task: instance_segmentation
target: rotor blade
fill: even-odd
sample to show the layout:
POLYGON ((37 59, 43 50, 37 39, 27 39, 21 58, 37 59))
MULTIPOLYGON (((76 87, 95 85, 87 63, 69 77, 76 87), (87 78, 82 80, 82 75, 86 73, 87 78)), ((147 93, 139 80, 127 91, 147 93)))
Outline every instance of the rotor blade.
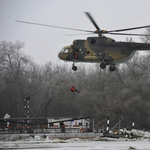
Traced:
POLYGON ((107 34, 120 35, 125 35, 138 36, 150 36, 150 35, 144 34, 134 34, 122 33, 105 33, 107 34))
POLYGON ((84 35, 88 35, 95 34, 94 31, 93 33, 81 34, 64 34, 67 36, 73 36, 84 35))
POLYGON ((29 24, 37 25, 50 27, 57 28, 65 29, 70 30, 81 31, 86 32, 90 32, 95 33, 93 31, 85 30, 78 29, 70 28, 63 27, 50 25, 42 24, 30 22, 22 21, 17 20, 16 22, 24 23, 29 24))
POLYGON ((107 33, 114 32, 119 32, 124 31, 133 30, 137 29, 146 28, 150 27, 150 25, 146 26, 143 26, 131 28, 121 29, 117 30, 113 30, 107 31, 107 33))
POLYGON ((85 12, 85 13, 91 21, 98 31, 100 30, 99 26, 98 26, 92 17, 89 12, 85 12))

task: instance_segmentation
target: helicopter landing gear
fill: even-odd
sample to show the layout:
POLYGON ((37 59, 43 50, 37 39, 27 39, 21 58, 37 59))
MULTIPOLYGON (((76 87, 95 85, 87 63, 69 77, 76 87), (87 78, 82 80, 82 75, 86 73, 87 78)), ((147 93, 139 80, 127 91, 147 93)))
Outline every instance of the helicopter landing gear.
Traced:
POLYGON ((100 68, 103 69, 107 68, 106 67, 106 62, 105 64, 104 62, 100 64, 100 68))
POLYGON ((74 66, 73 65, 72 70, 76 71, 78 69, 76 68, 78 67, 74 66))
MULTIPOLYGON (((107 63, 103 62, 100 64, 100 68, 103 69, 107 68, 106 67, 106 65, 109 65, 107 63)), ((116 68, 115 67, 116 64, 111 64, 109 68, 110 71, 115 71, 116 68)))
POLYGON ((115 64, 111 64, 113 65, 110 65, 109 70, 111 71, 115 71, 116 67, 115 69, 115 64))
POLYGON ((74 64, 73 62, 72 69, 72 70, 76 71, 77 69, 77 68, 74 64))

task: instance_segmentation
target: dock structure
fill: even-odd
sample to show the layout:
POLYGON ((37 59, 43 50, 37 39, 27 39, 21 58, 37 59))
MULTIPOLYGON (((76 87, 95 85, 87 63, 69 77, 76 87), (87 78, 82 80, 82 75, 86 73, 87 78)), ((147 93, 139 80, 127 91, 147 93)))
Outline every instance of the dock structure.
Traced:
POLYGON ((55 138, 62 139, 77 138, 87 139, 90 138, 102 137, 103 135, 103 133, 48 133, 42 134, 44 133, 41 133, 37 134, 0 134, 0 140, 2 140, 6 138, 13 136, 11 135, 16 135, 20 137, 20 139, 24 139, 29 137, 32 136, 34 137, 35 135, 38 136, 43 137, 47 137, 48 135, 48 137, 53 139, 55 138))
MULTIPOLYGON (((31 135, 48 136, 51 138, 93 138, 99 136, 103 136, 103 134, 101 133, 95 133, 94 124, 94 118, 92 122, 89 118, 90 117, 78 116, 72 117, 45 117, 25 118, 9 118, 8 121, 10 122, 11 126, 7 127, 3 127, 3 129, 0 133, 0 138, 7 137, 17 134, 18 135, 21 137, 27 137, 31 135), (45 123, 41 124, 43 125, 35 124, 33 126, 32 121, 40 119, 45 119, 45 123), (23 119, 28 121, 30 119, 32 125, 26 124, 27 123, 19 124, 18 126, 19 120, 20 119, 24 120, 23 119)), ((6 124, 6 121, 4 121, 3 124, 6 124)))

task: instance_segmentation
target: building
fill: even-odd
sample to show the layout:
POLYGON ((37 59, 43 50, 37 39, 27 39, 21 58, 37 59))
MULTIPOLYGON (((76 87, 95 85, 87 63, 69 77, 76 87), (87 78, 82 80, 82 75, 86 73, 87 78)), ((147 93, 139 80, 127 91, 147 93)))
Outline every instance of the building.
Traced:
POLYGON ((51 132, 59 133, 62 132, 62 127, 65 128, 65 132, 87 132, 85 131, 89 130, 90 126, 90 119, 87 117, 64 117, 60 118, 62 117, 58 118, 60 117, 56 117, 54 118, 50 118, 46 119, 48 120, 48 128, 50 131, 51 132), (62 124, 63 122, 63 126, 62 124))

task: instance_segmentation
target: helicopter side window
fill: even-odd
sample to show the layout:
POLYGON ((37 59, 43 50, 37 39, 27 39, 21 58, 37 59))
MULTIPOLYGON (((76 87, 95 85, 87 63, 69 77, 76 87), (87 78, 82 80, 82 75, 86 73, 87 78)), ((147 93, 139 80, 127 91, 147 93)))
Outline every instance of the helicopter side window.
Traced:
POLYGON ((64 49, 64 54, 68 54, 68 49, 64 49))
POLYGON ((87 50, 87 54, 90 54, 89 50, 88 52, 87 50))
POLYGON ((96 40, 94 39, 92 39, 90 40, 91 44, 96 44, 96 40))

